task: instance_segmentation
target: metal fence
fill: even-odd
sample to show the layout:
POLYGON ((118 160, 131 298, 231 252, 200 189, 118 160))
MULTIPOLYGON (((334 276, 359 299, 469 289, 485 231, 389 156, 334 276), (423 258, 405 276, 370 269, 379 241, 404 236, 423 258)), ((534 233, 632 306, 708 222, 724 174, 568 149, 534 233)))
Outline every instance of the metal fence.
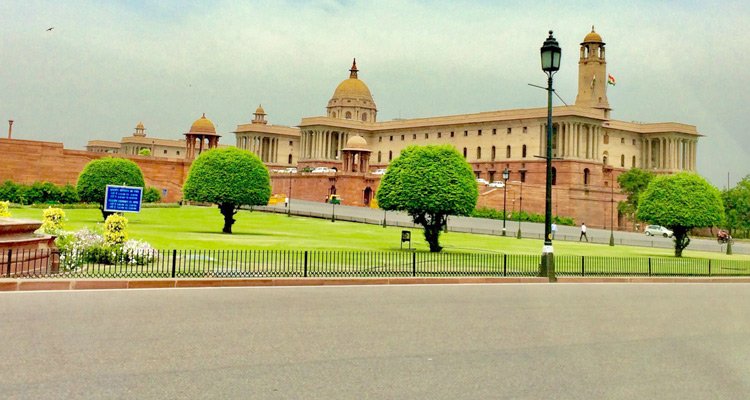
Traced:
MULTIPOLYGON (((58 250, 11 249, 0 251, 0 276, 10 278, 139 278, 226 277, 246 278, 253 277, 332 277, 465 276, 536 276, 539 271, 540 256, 496 253, 436 253, 409 251, 375 252, 335 251, 239 250, 158 250, 140 253, 102 252, 85 252, 77 254, 61 254, 58 250)), ((556 255, 555 268, 557 276, 750 276, 750 261, 684 258, 578 256, 556 255)))

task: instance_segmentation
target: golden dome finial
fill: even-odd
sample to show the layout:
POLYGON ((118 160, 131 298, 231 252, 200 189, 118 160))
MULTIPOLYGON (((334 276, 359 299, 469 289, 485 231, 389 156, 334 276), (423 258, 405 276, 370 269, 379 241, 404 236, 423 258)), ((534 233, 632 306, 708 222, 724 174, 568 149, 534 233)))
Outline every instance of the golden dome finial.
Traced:
POLYGON ((350 70, 350 78, 357 79, 357 74, 358 70, 356 64, 356 57, 355 59, 354 57, 352 66, 350 70))
POLYGON ((586 43, 603 43, 601 36, 595 31, 595 29, 594 25, 592 25, 592 29, 590 33, 587 34, 584 38, 583 42, 586 43))

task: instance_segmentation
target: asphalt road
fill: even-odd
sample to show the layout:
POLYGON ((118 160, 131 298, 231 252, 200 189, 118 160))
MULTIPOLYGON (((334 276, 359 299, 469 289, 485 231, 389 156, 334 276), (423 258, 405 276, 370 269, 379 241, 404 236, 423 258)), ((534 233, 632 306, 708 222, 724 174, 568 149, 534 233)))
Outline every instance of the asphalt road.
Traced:
MULTIPOLYGON (((370 223, 382 223, 384 216, 389 225, 412 226, 412 219, 406 213, 398 212, 384 212, 383 210, 360 207, 337 205, 334 210, 331 204, 292 199, 291 204, 291 211, 296 214, 322 216, 330 218, 332 211, 339 218, 349 217, 364 220, 370 223)), ((496 220, 480 218, 458 217, 451 216, 448 221, 449 230, 482 234, 500 235, 502 231, 502 220, 496 220)), ((647 247, 674 248, 672 238, 646 236, 643 232, 614 231, 615 244, 647 247)), ((685 251, 697 250, 721 253, 725 253, 726 247, 718 244, 715 239, 691 238, 691 243, 685 251)), ((520 222, 522 237, 543 239, 544 233, 544 224, 527 222, 520 222)), ((576 226, 559 226, 555 241, 579 241, 580 228, 576 226)), ((610 237, 610 230, 598 229, 588 227, 587 235, 591 243, 608 244, 610 237)), ((733 252, 739 254, 750 254, 750 243, 736 242, 733 246, 733 252)), ((506 224, 506 235, 514 236, 519 228, 519 222, 508 220, 506 224)), ((270 210, 283 211, 284 205, 280 204, 275 206, 265 207, 270 210)))
POLYGON ((188 289, 18 293, 0 293, 0 397, 15 399, 174 399, 178 398, 229 399, 742 399, 750 396, 750 284, 569 284, 188 289))

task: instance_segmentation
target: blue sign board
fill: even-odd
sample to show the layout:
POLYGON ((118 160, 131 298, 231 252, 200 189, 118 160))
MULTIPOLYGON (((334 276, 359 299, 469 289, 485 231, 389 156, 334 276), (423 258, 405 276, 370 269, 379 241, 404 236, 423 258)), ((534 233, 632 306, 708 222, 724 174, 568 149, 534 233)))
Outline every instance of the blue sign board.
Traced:
POLYGON ((143 191, 143 187, 133 187, 123 186, 107 185, 106 187, 104 211, 111 212, 140 212, 143 191))

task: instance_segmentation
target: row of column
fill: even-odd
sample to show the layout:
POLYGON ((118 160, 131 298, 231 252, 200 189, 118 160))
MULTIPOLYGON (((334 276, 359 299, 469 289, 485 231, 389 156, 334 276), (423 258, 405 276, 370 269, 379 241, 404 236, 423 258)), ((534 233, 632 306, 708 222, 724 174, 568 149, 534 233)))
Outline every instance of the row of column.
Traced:
POLYGON ((653 138, 647 138, 642 140, 642 168, 647 169, 676 170, 680 170, 695 171, 695 166, 697 143, 696 139, 666 137, 657 137, 653 138))
POLYGON ((259 135, 255 135, 251 136, 247 135, 237 136, 237 147, 253 152, 264 162, 274 163, 278 162, 278 158, 279 138, 276 138, 259 135))
POLYGON ((219 136, 215 135, 186 134, 186 159, 194 159, 205 150, 211 149, 217 147, 219 136))
MULTIPOLYGON (((590 124, 577 122, 560 122, 552 125, 557 128, 556 134, 553 134, 553 157, 574 158, 594 160, 598 160, 598 156, 600 147, 600 138, 602 135, 602 127, 590 124)), ((540 145, 539 154, 546 154, 546 145, 547 125, 543 123, 540 127, 540 145)))
POLYGON ((301 154, 300 159, 303 160, 318 159, 333 160, 337 159, 341 153, 349 137, 349 133, 329 130, 308 130, 302 132, 300 139, 300 150, 301 154))

